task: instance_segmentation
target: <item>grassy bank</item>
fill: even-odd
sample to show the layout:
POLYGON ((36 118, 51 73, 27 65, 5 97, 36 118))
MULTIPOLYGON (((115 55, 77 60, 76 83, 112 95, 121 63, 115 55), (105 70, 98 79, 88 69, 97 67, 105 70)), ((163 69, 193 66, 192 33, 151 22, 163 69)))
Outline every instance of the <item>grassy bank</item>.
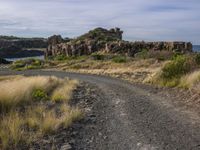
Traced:
POLYGON ((42 137, 49 134, 56 132, 57 129, 61 127, 66 128, 71 125, 72 122, 82 117, 81 111, 77 108, 71 107, 68 103, 72 95, 73 90, 75 89, 78 83, 76 80, 61 79, 54 77, 44 77, 40 76, 36 77, 10 76, 12 77, 1 77, 0 84, 0 149, 13 149, 20 148, 20 145, 28 145, 42 137))
MULTIPOLYGON (((157 53, 153 52, 150 53, 145 51, 141 53, 139 53, 135 58, 131 57, 118 55, 102 53, 95 53, 89 56, 70 57, 62 56, 58 56, 48 61, 51 61, 53 65, 51 69, 61 70, 73 72, 85 73, 103 75, 107 75, 115 77, 123 78, 123 79, 135 82, 143 82, 145 78, 152 75, 155 72, 159 69, 160 69, 165 60, 166 59, 162 59, 166 53, 167 52, 155 52, 157 53), (153 57, 158 54, 157 58, 153 57)), ((172 54, 167 54, 170 55, 172 54)))
MULTIPOLYGON (((50 58, 44 63, 35 63, 38 64, 42 64, 37 67, 31 67, 24 61, 22 67, 12 67, 18 70, 22 69, 44 68, 48 68, 73 72, 86 73, 92 74, 105 75, 121 78, 132 82, 149 83, 161 86, 173 87, 177 87, 188 88, 196 86, 195 84, 199 81, 198 69, 200 68, 200 54, 194 53, 184 54, 168 51, 149 51, 145 49, 135 55, 135 57, 130 57, 117 54, 99 53, 94 53, 88 56, 78 56, 68 57, 63 55, 59 55, 55 57, 50 58)), ((12 65, 15 66, 21 66, 19 65, 12 65)), ((15 63, 18 64, 18 62, 15 63)))
POLYGON ((11 65, 11 69, 19 71, 31 69, 42 69, 44 67, 45 63, 44 61, 37 59, 27 59, 23 60, 18 60, 12 63, 11 65))
POLYGON ((173 87, 190 88, 197 88, 196 84, 197 85, 198 85, 200 80, 200 70, 199 72, 200 66, 200 54, 192 54, 188 55, 178 55, 171 60, 167 61, 163 66, 160 71, 155 74, 149 82, 155 84, 161 85, 162 86, 173 87))

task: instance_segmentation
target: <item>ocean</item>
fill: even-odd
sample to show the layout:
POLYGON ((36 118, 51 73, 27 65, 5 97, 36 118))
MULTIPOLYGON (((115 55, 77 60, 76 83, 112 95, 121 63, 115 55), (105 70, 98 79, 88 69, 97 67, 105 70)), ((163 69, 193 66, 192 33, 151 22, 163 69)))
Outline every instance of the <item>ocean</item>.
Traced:
POLYGON ((198 52, 200 52, 200 45, 193 45, 193 51, 198 52))

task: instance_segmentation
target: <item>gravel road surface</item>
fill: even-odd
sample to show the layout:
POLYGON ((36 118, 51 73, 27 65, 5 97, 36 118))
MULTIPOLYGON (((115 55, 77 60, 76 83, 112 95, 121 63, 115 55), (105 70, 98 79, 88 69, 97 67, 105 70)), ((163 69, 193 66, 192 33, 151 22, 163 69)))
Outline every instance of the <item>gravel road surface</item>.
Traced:
POLYGON ((156 92, 152 92, 152 88, 155 91, 151 86, 132 84, 121 80, 103 76, 81 74, 50 71, 37 71, 37 70, 21 72, 3 70, 0 71, 0 75, 16 74, 33 75, 53 75, 59 77, 67 77, 79 79, 79 80, 91 85, 95 88, 96 94, 95 98, 98 99, 92 109, 94 109, 92 114, 95 119, 94 128, 91 124, 81 130, 82 138, 79 137, 79 139, 76 144, 75 149, 87 149, 110 150, 163 150, 200 150, 200 128, 199 117, 189 113, 181 111, 177 106, 172 105, 170 97, 166 97, 156 94, 156 92))

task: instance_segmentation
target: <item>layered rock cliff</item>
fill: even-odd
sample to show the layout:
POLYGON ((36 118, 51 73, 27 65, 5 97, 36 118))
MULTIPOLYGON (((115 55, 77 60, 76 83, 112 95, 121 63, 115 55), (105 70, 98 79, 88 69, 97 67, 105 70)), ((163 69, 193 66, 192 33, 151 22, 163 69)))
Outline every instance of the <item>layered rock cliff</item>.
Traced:
POLYGON ((0 64, 9 64, 12 63, 2 58, 0 58, 0 64))
POLYGON ((11 46, 15 46, 21 48, 46 48, 47 46, 47 40, 43 38, 22 38, 10 36, 0 36, 0 46, 1 50, 3 48, 7 48, 11 46))
POLYGON ((192 44, 188 42, 135 42, 131 42, 122 40, 122 36, 123 32, 118 28, 116 28, 108 30, 101 28, 97 28, 93 30, 92 30, 85 34, 75 39, 65 42, 60 35, 55 35, 49 38, 48 39, 48 47, 45 52, 45 57, 61 55, 71 56, 75 56, 88 55, 94 52, 100 51, 104 51, 104 52, 121 54, 131 56, 133 56, 138 52, 142 51, 143 49, 152 50, 159 51, 157 50, 177 51, 185 53, 186 52, 191 52, 192 50, 192 44))
POLYGON ((46 48, 47 46, 47 40, 42 38, 21 38, 10 36, 0 36, 0 57, 6 58, 19 57, 24 57, 37 55, 41 55, 44 53, 40 51, 33 51, 35 50, 27 51, 22 49, 27 48, 46 48))

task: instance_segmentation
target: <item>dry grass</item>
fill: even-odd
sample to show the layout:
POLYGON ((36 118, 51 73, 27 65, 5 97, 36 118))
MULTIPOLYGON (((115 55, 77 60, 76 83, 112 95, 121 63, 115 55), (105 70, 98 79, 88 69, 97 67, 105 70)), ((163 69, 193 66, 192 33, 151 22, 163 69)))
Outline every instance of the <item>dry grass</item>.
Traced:
POLYGON ((50 110, 42 106, 38 106, 29 110, 25 119, 28 126, 33 129, 37 129, 37 133, 38 135, 43 134, 47 134, 55 132, 58 128, 62 126, 67 128, 69 126, 73 123, 72 122, 82 117, 82 112, 77 108, 73 108, 66 104, 64 104, 60 106, 60 112, 59 116, 55 111, 57 110, 51 109, 50 110))
POLYGON ((123 79, 128 80, 132 82, 142 82, 154 74, 154 72, 161 68, 164 62, 162 61, 160 62, 155 59, 150 58, 152 59, 127 59, 127 62, 123 63, 116 63, 111 60, 98 61, 89 59, 81 60, 80 62, 79 60, 73 61, 75 60, 64 62, 59 63, 55 69, 62 70, 73 72, 85 73, 101 75, 106 75, 115 77, 119 77, 123 79))
POLYGON ((39 76, 35 77, 25 77, 17 79, 11 80, 5 80, 0 82, 0 111, 4 110, 2 109, 8 110, 17 105, 24 102, 31 101, 32 99, 32 94, 35 89, 42 89, 48 93, 50 91, 56 87, 62 82, 62 80, 55 77, 46 77, 39 76))
POLYGON ((0 124, 0 138, 1 142, 0 147, 4 149, 8 148, 8 146, 11 147, 16 147, 16 146, 19 142, 23 142, 25 139, 24 134, 24 130, 22 128, 23 123, 23 119, 20 117, 18 113, 14 112, 11 113, 7 115, 2 117, 0 124))
POLYGON ((15 76, 10 75, 8 76, 0 76, 0 83, 1 81, 10 80, 17 79, 22 77, 23 76, 17 75, 16 76, 14 75, 15 76))
MULTIPOLYGON (((0 104, 1 108, 0 117, 0 149, 15 149, 18 145, 23 143, 28 144, 36 139, 41 138, 43 135, 53 133, 60 127, 66 127, 71 126, 72 122, 82 117, 82 112, 77 108, 70 107, 68 104, 69 99, 71 98, 72 92, 76 87, 79 81, 66 79, 61 79, 54 77, 45 77, 39 76, 37 77, 10 77, 12 78, 5 77, 0 83, 0 104), (41 89, 47 93, 49 102, 51 102, 54 107, 48 108, 47 101, 39 102, 41 101, 34 101, 32 93, 36 89, 41 89), (50 99, 54 96, 59 98, 60 103, 55 103, 59 99, 50 99), (30 103, 23 103, 28 102, 30 103)), ((42 99, 43 101, 42 97, 38 97, 42 99)))
POLYGON ((187 89, 191 88, 196 90, 199 91, 200 91, 200 85, 199 87, 200 77, 200 71, 195 71, 193 72, 188 74, 184 76, 180 79, 179 87, 187 88, 187 89))
POLYGON ((77 87, 78 81, 76 80, 67 80, 64 84, 58 87, 54 90, 52 94, 51 99, 56 102, 61 101, 68 101, 70 98, 72 94, 72 90, 75 89, 76 85, 77 87))

